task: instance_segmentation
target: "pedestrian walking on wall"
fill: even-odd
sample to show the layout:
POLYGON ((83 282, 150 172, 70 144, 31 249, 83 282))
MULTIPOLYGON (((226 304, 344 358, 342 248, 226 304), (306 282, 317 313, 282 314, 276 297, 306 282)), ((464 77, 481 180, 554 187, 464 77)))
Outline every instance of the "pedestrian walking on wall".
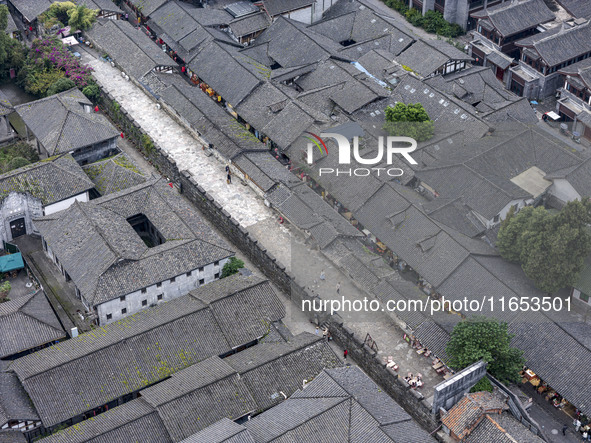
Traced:
POLYGON ((336 293, 339 294, 340 294, 341 283, 339 281, 336 285, 336 293))
POLYGON ((347 358, 348 352, 345 348, 343 355, 344 355, 344 359, 346 360, 347 358))

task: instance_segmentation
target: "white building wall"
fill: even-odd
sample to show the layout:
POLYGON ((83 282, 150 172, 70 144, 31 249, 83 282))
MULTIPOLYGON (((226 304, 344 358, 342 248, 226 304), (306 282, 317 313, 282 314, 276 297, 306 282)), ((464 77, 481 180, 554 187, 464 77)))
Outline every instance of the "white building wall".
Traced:
POLYGON ((313 7, 308 7, 299 10, 287 13, 282 15, 283 17, 287 18, 307 24, 311 24, 313 17, 313 7))
MULTIPOLYGON (((0 225, 0 241, 10 241, 13 239, 10 226, 11 222, 20 218, 25 218, 26 234, 38 233, 32 223, 32 219, 43 216, 41 199, 36 198, 29 194, 11 192, 0 204, 0 217, 2 221, 0 225)), ((4 247, 1 243, 0 247, 4 247)))
POLYGON ((51 204, 44 207, 44 215, 49 215, 62 210, 69 208, 75 201, 84 202, 89 202, 89 193, 87 192, 82 193, 62 201, 51 204))
POLYGON ((557 198, 565 203, 571 201, 582 198, 579 194, 566 179, 553 179, 553 183, 550 187, 548 192, 557 198))
POLYGON ((101 304, 97 306, 97 310, 99 325, 104 325, 116 321, 162 302, 167 301, 185 295, 192 290, 200 286, 219 279, 224 265, 230 259, 223 259, 216 265, 212 263, 204 267, 191 271, 191 275, 183 274, 179 276, 175 277, 175 281, 168 280, 145 288, 145 293, 140 290, 125 295, 124 300, 117 298, 101 304), (162 299, 158 300, 158 295, 162 295, 162 299), (106 318, 110 313, 111 319, 106 318))

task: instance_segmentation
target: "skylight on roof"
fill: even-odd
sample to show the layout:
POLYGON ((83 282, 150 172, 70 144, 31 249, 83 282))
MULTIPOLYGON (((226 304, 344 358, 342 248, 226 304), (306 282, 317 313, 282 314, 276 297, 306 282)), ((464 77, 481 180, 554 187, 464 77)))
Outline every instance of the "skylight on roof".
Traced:
POLYGON ((409 90, 411 86, 409 85, 405 85, 404 89, 407 90, 409 90))
POLYGON ((463 119, 467 119, 467 115, 466 114, 462 114, 461 117, 463 119))
POLYGON ((428 94, 429 93, 429 89, 424 89, 423 93, 424 91, 424 94, 428 94))
POLYGON ((397 40, 400 42, 404 41, 404 38, 402 37, 397 40))
POLYGON ((440 99, 439 102, 439 104, 442 104, 446 101, 444 99, 440 99))
POLYGON ((430 93, 429 96, 431 98, 433 98, 435 94, 434 93, 430 93))

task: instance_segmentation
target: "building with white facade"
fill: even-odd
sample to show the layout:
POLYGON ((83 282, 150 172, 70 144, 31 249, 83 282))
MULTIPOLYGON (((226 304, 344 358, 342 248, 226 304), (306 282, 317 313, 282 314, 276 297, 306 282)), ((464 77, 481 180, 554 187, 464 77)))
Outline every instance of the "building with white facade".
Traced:
POLYGON ((43 239, 43 246, 47 254, 59 268, 67 280, 73 280, 78 296, 100 325, 112 322, 164 301, 179 297, 197 287, 219 279, 224 265, 234 252, 163 179, 152 179, 142 184, 84 203, 78 203, 63 211, 35 220, 43 239))
POLYGON ((33 219, 54 213, 67 208, 75 201, 85 202, 89 200, 89 191, 94 187, 94 183, 90 180, 71 155, 67 154, 59 156, 14 170, 0 176, 0 241, 10 241, 19 236, 39 233, 33 223, 33 219))

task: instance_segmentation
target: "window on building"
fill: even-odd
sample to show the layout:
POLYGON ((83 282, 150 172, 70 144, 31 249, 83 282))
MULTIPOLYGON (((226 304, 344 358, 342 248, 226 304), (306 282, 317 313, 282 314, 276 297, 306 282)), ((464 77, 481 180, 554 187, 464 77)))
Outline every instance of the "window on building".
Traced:
POLYGON ((120 298, 120 302, 124 302, 126 299, 126 297, 125 296, 121 296, 120 298))
POLYGON ((214 276, 215 279, 218 279, 220 275, 219 272, 217 273, 215 273, 214 276))
POLYGON ((174 283, 176 280, 176 278, 174 277, 170 279, 170 283, 174 283))
POLYGON ((159 301, 163 299, 163 294, 159 294, 158 296, 157 294, 157 300, 159 301))
POLYGON ((142 290, 141 288, 141 293, 144 294, 147 292, 147 288, 143 288, 142 290))
POLYGON ((494 216, 493 221, 495 223, 497 223, 499 220, 499 216, 498 214, 494 216))
POLYGON ((186 273, 186 276, 189 277, 192 275, 192 271, 190 271, 186 273))
POLYGON ((585 294, 581 292, 579 296, 580 299, 585 302, 588 303, 590 298, 589 295, 585 294))
POLYGON ((204 268, 202 267, 200 267, 199 270, 200 273, 204 272, 204 268))
POLYGON ((125 308, 124 307, 121 311, 121 314, 124 315, 127 313, 127 309, 125 308))
POLYGON ((214 264, 214 266, 219 266, 219 261, 215 261, 214 264))
POLYGON ((147 306, 147 300, 142 300, 142 306, 147 306))
POLYGON ((106 315, 106 319, 108 320, 111 320, 112 318, 112 314, 110 313, 106 315))
POLYGON ((205 284, 205 280, 204 279, 200 279, 199 281, 199 285, 203 285, 205 284))
POLYGON ((156 287, 159 288, 162 286, 162 282, 160 282, 156 284, 156 287))

